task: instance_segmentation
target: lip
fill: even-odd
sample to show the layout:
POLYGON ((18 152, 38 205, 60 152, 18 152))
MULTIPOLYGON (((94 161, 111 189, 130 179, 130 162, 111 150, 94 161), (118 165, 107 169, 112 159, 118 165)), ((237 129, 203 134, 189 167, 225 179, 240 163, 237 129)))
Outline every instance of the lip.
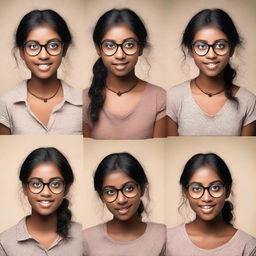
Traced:
POLYGON ((211 204, 213 205, 199 205, 200 210, 204 213, 207 214, 213 213, 211 212, 214 210, 215 204, 211 204))
POLYGON ((52 207, 50 206, 53 204, 54 200, 37 200, 37 201, 41 207, 46 208, 52 207))
POLYGON ((120 70, 120 71, 125 69, 129 62, 125 62, 123 63, 112 63, 112 65, 116 68, 114 69, 120 70))
POLYGON ((122 215, 126 215, 129 211, 129 210, 132 205, 127 205, 129 206, 117 208, 115 209, 118 213, 118 214, 122 215))
POLYGON ((207 68, 211 70, 214 70, 219 66, 217 65, 221 62, 203 62, 203 63, 207 68))
POLYGON ((49 70, 52 64, 53 63, 36 63, 36 65, 40 71, 44 71, 44 72, 49 70))

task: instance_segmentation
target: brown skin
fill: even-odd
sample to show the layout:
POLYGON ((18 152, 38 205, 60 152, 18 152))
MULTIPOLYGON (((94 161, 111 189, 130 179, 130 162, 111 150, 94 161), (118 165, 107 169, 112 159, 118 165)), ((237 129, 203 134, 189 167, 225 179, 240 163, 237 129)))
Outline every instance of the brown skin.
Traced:
MULTIPOLYGON (((234 49, 230 49, 230 53, 224 56, 219 56, 215 54, 211 47, 209 51, 205 56, 199 56, 191 50, 190 55, 199 69, 199 76, 194 79, 191 83, 191 89, 194 100, 202 111, 210 115, 214 115, 218 113, 226 103, 227 99, 224 92, 213 96, 210 98, 200 90, 195 84, 195 79, 197 83, 203 91, 208 92, 215 93, 224 89, 223 71, 225 67, 228 63, 234 52, 234 49), (217 67, 213 68, 209 68, 207 63, 215 63, 217 67)), ((223 39, 228 41, 227 36, 220 30, 214 27, 205 27, 198 31, 195 35, 193 41, 194 42, 198 40, 204 40, 209 44, 213 44, 217 40, 223 39)), ((242 136, 251 136, 256 134, 256 127, 255 122, 243 127, 241 133, 242 136)), ((178 136, 178 126, 172 119, 168 118, 168 136, 178 136)), ((233 89, 233 95, 235 95, 240 88, 234 84, 233 89)))
MULTIPOLYGON (((57 210, 61 203, 68 190, 64 191, 60 194, 57 195, 52 193, 46 185, 43 190, 43 191, 38 194, 31 193, 27 186, 23 185, 24 192, 27 197, 32 209, 31 215, 27 217, 26 222, 28 233, 40 243, 45 248, 49 248, 55 240, 58 235, 57 232, 57 210), (38 200, 48 200, 52 201, 49 206, 43 206, 38 200)), ((50 162, 47 162, 42 164, 35 167, 32 171, 28 179, 35 178, 41 178, 45 182, 49 182, 53 178, 58 178, 64 180, 58 169, 55 165, 50 162)))
MULTIPOLYGON (((107 223, 107 232, 110 237, 115 240, 125 242, 131 241, 136 239, 143 235, 146 229, 147 224, 143 222, 138 215, 137 210, 139 206, 141 198, 144 192, 140 188, 137 196, 133 198, 128 198, 124 196, 121 192, 118 193, 118 197, 115 201, 111 203, 105 202, 108 209, 113 215, 113 219, 107 223), (124 214, 120 214, 117 209, 125 208, 129 207, 128 211, 124 214)), ((136 182, 128 176, 121 170, 117 170, 117 171, 110 174, 104 179, 103 187, 109 186, 113 186, 118 189, 122 187, 124 183, 131 182, 136 182)), ((104 203, 104 199, 102 198, 102 199, 104 203)))
MULTIPOLYGON (((185 194, 189 202, 192 209, 196 215, 196 219, 190 223, 186 224, 186 230, 189 237, 192 242, 198 247, 204 249, 213 249, 218 247, 224 244, 229 241, 233 237, 237 230, 231 225, 224 222, 221 212, 226 199, 229 197, 229 193, 227 190, 224 195, 218 198, 215 198, 210 195, 206 189, 204 195, 199 199, 194 199, 190 197, 186 190, 185 194), (200 206, 209 205, 214 207, 208 212, 204 212, 200 206)), ((209 186, 212 182, 221 180, 214 169, 209 166, 203 166, 197 170, 191 178, 189 184, 196 182, 201 184, 205 187, 209 186)))
MULTIPOLYGON (((140 100, 145 90, 146 82, 138 78, 135 74, 135 66, 137 63, 139 56, 141 56, 143 52, 142 48, 138 52, 131 56, 125 54, 119 46, 118 51, 112 56, 106 56, 97 45, 95 45, 97 53, 102 59, 104 64, 108 71, 106 83, 111 89, 115 91, 119 91, 123 92, 129 90, 133 85, 137 83, 136 87, 129 92, 124 94, 120 98, 114 93, 109 90, 106 90, 106 97, 104 105, 106 109, 113 114, 120 116, 124 116, 131 112, 136 106, 140 100), (125 67, 121 68, 115 65, 119 63, 126 63, 125 67)), ((102 39, 102 41, 107 40, 113 40, 117 43, 122 43, 125 39, 132 38, 138 40, 137 36, 127 27, 124 25, 115 26, 108 31, 102 39)), ((166 120, 164 117, 163 119, 156 121, 154 127, 153 137, 166 137, 166 120)), ((90 137, 90 129, 88 125, 84 125, 84 129, 83 131, 84 137, 90 137)))

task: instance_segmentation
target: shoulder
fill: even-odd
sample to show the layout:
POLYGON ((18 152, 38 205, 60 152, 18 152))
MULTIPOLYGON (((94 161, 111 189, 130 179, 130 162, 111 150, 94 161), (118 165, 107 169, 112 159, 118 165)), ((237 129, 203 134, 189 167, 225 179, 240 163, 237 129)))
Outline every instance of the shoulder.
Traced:
POLYGON ((165 89, 159 86, 148 83, 146 83, 146 85, 148 89, 149 90, 153 92, 161 94, 165 94, 166 93, 165 89))
POLYGON ((81 233, 82 231, 82 225, 79 223, 75 222, 71 222, 70 229, 71 236, 73 234, 81 233))
POLYGON ((236 231, 238 232, 237 236, 238 235, 240 241, 242 241, 247 244, 247 243, 252 244, 254 244, 255 248, 256 246, 256 238, 249 234, 241 230, 236 231))
POLYGON ((75 96, 81 96, 82 94, 82 89, 73 87, 74 86, 69 85, 66 81, 62 80, 61 79, 61 83, 62 85, 64 90, 65 90, 69 93, 75 96))
POLYGON ((183 94, 187 91, 190 85, 190 80, 188 80, 184 82, 173 86, 168 89, 168 95, 173 94, 177 95, 178 94, 182 95, 183 94))
POLYGON ((2 95, 1 94, 0 100, 1 102, 5 102, 6 104, 15 102, 23 98, 27 94, 26 81, 27 80, 24 80, 17 86, 8 91, 2 95))
POLYGON ((0 242, 1 244, 10 243, 12 241, 16 241, 17 234, 17 230, 20 225, 22 224, 23 220, 23 219, 21 220, 15 225, 9 228, 1 233, 0 234, 0 242))
POLYGON ((147 223, 148 227, 148 232, 154 234, 154 236, 158 235, 159 236, 166 236, 166 229, 167 229, 165 224, 161 224, 152 222, 149 222, 147 223))
POLYGON ((183 232, 184 228, 184 224, 179 224, 181 225, 178 225, 172 228, 168 228, 167 231, 167 236, 169 237, 173 237, 171 236, 176 235, 183 232))
POLYGON ((88 237, 96 234, 103 233, 105 223, 103 224, 99 224, 95 226, 93 226, 89 228, 83 230, 83 236, 85 239, 88 235, 88 237))
POLYGON ((256 95, 246 88, 242 87, 240 87, 236 95, 235 95, 238 99, 242 99, 248 101, 246 100, 252 101, 256 101, 256 95))

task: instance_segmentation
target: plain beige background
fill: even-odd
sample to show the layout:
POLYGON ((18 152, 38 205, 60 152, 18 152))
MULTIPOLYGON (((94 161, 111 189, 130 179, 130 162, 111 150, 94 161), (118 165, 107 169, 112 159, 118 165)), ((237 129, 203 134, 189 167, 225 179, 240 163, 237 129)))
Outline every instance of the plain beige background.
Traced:
MULTIPOLYGON (((233 200, 235 208, 235 227, 256 236, 256 224, 255 220, 256 210, 256 188, 255 184, 256 176, 255 168, 256 164, 255 154, 256 148, 256 138, 218 137, 182 137, 163 139, 153 139, 141 141, 103 141, 88 139, 82 140, 82 136, 0 136, 0 178, 1 182, 0 191, 1 199, 0 232, 13 225, 30 212, 30 207, 22 193, 18 177, 19 168, 23 160, 33 149, 43 146, 54 146, 63 152, 69 160, 75 174, 75 181, 69 194, 72 204, 71 208, 73 213, 74 220, 80 222, 86 228, 108 220, 111 216, 98 197, 93 187, 93 174, 99 163, 106 155, 116 152, 128 152, 134 155, 140 162, 144 168, 149 180, 149 194, 151 199, 148 203, 145 197, 143 198, 150 216, 144 216, 144 220, 162 223, 166 223, 169 228, 191 219, 183 218, 177 211, 181 198, 181 190, 179 184, 179 178, 186 161, 196 153, 205 152, 214 152, 220 155, 228 165, 232 174, 234 182, 232 202, 233 200)), ((192 213, 188 206, 187 212, 192 213)))
POLYGON ((230 14, 244 39, 244 44, 243 48, 239 50, 239 56, 235 55, 231 60, 239 67, 238 74, 237 84, 245 87, 256 93, 256 88, 254 80, 255 66, 254 56, 256 56, 256 33, 255 29, 256 23, 256 2, 253 0, 197 0, 193 1, 183 0, 143 0, 139 1, 133 0, 111 0, 107 1, 97 0, 57 0, 53 1, 49 0, 1 0, 0 19, 0 23, 5 25, 1 28, 0 54, 2 60, 0 63, 0 73, 1 81, 0 94, 1 94, 18 85, 21 80, 29 77, 29 73, 21 61, 18 68, 11 54, 11 50, 13 46, 13 38, 15 30, 21 18, 28 12, 36 8, 42 9, 51 8, 55 10, 61 14, 67 22, 74 37, 74 44, 69 51, 68 57, 62 66, 60 72, 60 77, 64 79, 70 84, 75 87, 85 88, 89 86, 92 74, 92 67, 97 58, 92 39, 92 32, 98 18, 106 11, 112 8, 119 8, 128 7, 137 12, 144 22, 148 30, 149 35, 150 49, 145 51, 144 56, 140 58, 136 71, 141 78, 166 89, 178 83, 191 78, 197 74, 197 69, 190 59, 182 63, 183 55, 179 47, 182 32, 190 19, 195 13, 204 8, 210 8, 217 7, 222 8, 230 14))

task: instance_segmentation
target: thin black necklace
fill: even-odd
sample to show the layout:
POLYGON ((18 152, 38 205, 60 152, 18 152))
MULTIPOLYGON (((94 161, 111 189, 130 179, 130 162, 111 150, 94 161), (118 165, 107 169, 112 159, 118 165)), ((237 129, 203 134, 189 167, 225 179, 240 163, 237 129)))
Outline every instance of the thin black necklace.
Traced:
POLYGON ((135 88, 137 85, 139 80, 138 78, 133 86, 132 84, 132 87, 127 90, 122 92, 120 91, 116 91, 110 88, 106 85, 106 88, 110 91, 118 95, 119 97, 124 94, 129 92, 135 88))
POLYGON ((202 90, 199 86, 196 81, 196 79, 194 80, 195 82, 195 84, 200 91, 210 97, 217 95, 223 92, 224 90, 225 92, 225 89, 221 89, 221 90, 215 93, 205 92, 207 91, 202 90))
POLYGON ((29 86, 27 86, 27 89, 30 94, 36 98, 41 100, 45 103, 49 102, 47 101, 55 97, 57 94, 61 86, 61 85, 60 83, 56 91, 52 96, 48 97, 44 97, 38 96, 33 93, 29 90, 29 86))

